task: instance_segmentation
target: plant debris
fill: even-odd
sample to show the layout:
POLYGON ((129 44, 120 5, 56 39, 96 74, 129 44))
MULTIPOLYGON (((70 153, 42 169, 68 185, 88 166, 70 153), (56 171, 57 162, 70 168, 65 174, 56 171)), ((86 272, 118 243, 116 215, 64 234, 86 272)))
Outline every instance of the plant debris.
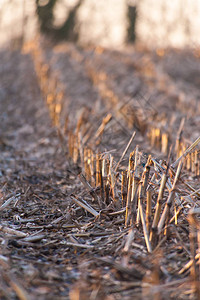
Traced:
POLYGON ((162 50, 163 55, 140 47, 129 48, 125 51, 113 51, 100 48, 81 48, 67 43, 55 46, 41 38, 23 46, 22 52, 1 50, 0 91, 1 112, 0 147, 1 151, 0 166, 0 236, 1 244, 0 267, 0 295, 1 299, 123 299, 200 299, 199 283, 200 277, 199 261, 200 235, 200 135, 200 113, 199 88, 194 81, 187 81, 182 73, 174 77, 173 67, 170 63, 169 57, 182 59, 181 72, 187 72, 188 62, 184 70, 185 57, 200 67, 199 57, 194 50, 162 50))

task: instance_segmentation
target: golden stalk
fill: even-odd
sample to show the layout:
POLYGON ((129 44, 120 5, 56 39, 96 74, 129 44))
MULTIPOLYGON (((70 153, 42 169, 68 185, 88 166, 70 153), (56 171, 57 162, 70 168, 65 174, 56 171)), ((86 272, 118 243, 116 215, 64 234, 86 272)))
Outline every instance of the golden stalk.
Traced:
POLYGON ((94 172, 95 174, 94 167, 94 156, 95 156, 92 150, 91 149, 87 150, 89 151, 88 158, 88 163, 90 171, 91 177, 91 185, 94 186, 95 186, 95 181, 94 172))
MULTIPOLYGON (((138 177, 134 176, 133 179, 132 192, 131 199, 131 203, 130 218, 130 220, 132 216, 132 221, 134 217, 135 219, 136 213, 136 209, 138 198, 138 189, 140 181, 140 179, 138 177)), ((139 219, 137 219, 136 222, 137 224, 137 220, 139 224, 139 219)))
MULTIPOLYGON (((100 191, 102 203, 104 203, 105 202, 104 191, 104 184, 102 172, 102 157, 99 161, 100 173, 100 191)), ((102 205, 101 203, 101 208, 102 206, 102 205)))
POLYGON ((69 119, 68 114, 66 117, 65 115, 64 126, 63 130, 64 134, 66 134, 67 136, 69 129, 69 119))
POLYGON ((173 217, 170 219, 169 224, 173 223, 175 220, 175 224, 177 224, 178 220, 178 216, 183 208, 184 207, 180 207, 178 210, 176 209, 173 217))
POLYGON ((159 149, 160 149, 161 141, 161 132, 160 128, 156 128, 155 131, 155 146, 159 149))
POLYGON ((151 216, 152 200, 152 192, 150 188, 147 192, 147 198, 146 213, 146 220, 148 234, 150 231, 151 220, 151 216))
MULTIPOLYGON (((138 147, 137 145, 135 151, 130 154, 129 161, 129 170, 132 170, 134 171, 134 177, 132 173, 131 174, 131 178, 129 174, 129 179, 131 179, 131 183, 129 180, 129 184, 127 202, 128 204, 126 212, 126 226, 128 226, 132 216, 133 218, 134 211, 135 213, 137 198, 137 191, 139 182, 139 178, 137 177, 138 173, 137 167, 139 158, 138 147), (135 161, 134 163, 133 156, 135 153, 135 161)), ((130 171, 129 172, 130 175, 130 171)))
POLYGON ((142 175, 142 178, 144 178, 143 181, 143 186, 144 194, 145 194, 147 189, 149 177, 150 171, 151 159, 151 155, 149 155, 145 166, 145 169, 142 175))
MULTIPOLYGON (((178 273, 180 275, 187 271, 189 269, 190 269, 193 264, 193 259, 190 259, 189 262, 188 262, 184 265, 185 266, 181 268, 178 273)), ((198 260, 200 260, 200 253, 197 253, 195 256, 195 261, 198 260)))
POLYGON ((127 198, 127 171, 123 171, 122 174, 121 190, 122 202, 122 206, 123 208, 126 204, 127 198))
POLYGON ((129 156, 129 160, 128 171, 133 170, 134 170, 134 157, 135 151, 134 151, 132 152, 131 152, 129 156))
POLYGON ((115 201, 117 196, 117 192, 115 188, 115 176, 113 168, 113 156, 110 155, 110 165, 109 172, 111 183, 111 187, 113 199, 115 201))
POLYGON ((161 152, 165 154, 166 155, 167 155, 169 146, 169 137, 168 133, 162 133, 161 140, 161 152))
POLYGON ((69 135, 68 141, 69 139, 68 143, 69 147, 69 154, 72 159, 73 155, 74 147, 73 148, 74 144, 74 140, 73 142, 74 138, 74 136, 72 132, 70 130, 68 137, 69 135))
POLYGON ((87 180, 89 180, 89 176, 88 175, 89 171, 88 168, 89 170, 88 165, 88 149, 85 147, 83 150, 83 163, 84 161, 83 167, 84 173, 86 177, 87 180))
POLYGON ((190 171, 191 167, 191 156, 190 152, 187 156, 186 160, 187 162, 187 170, 190 171))
POLYGON ((78 144, 77 137, 78 136, 74 135, 73 142, 73 162, 76 164, 78 162, 79 152, 78 144))
POLYGON ((96 140, 100 137, 102 136, 104 130, 106 125, 111 121, 112 117, 113 116, 109 113, 106 117, 104 117, 101 124, 97 130, 95 135, 94 138, 96 140))
POLYGON ((109 176, 110 178, 109 172, 110 174, 109 168, 110 170, 110 164, 109 159, 106 159, 104 173, 105 171, 106 178, 105 189, 105 193, 106 201, 105 199, 106 204, 109 204, 110 202, 110 183, 109 176))
POLYGON ((194 170, 195 176, 198 176, 198 152, 196 149, 194 159, 194 170))
POLYGON ((151 233, 150 235, 150 239, 153 244, 154 246, 155 244, 157 233, 157 228, 160 216, 161 210, 161 202, 163 198, 163 195, 167 179, 167 173, 165 172, 162 177, 160 187, 158 196, 157 200, 156 209, 154 216, 152 227, 151 233))
POLYGON ((195 173, 195 152, 191 153, 191 169, 192 173, 195 173))
MULTIPOLYGON (((140 161, 139 153, 138 150, 138 146, 136 146, 135 153, 135 158, 134 171, 133 186, 131 202, 132 202, 132 214, 134 214, 136 207, 137 202, 137 198, 139 183, 140 183, 139 174, 138 165, 140 161)), ((138 204, 138 209, 136 221, 136 224, 139 224, 140 219, 139 206, 138 204)), ((139 202, 140 200, 140 199, 138 200, 139 202)))
POLYGON ((81 167, 84 168, 84 150, 82 141, 82 137, 81 132, 79 132, 77 133, 78 141, 78 147, 80 158, 81 167))
POLYGON ((100 182, 100 173, 99 158, 99 154, 96 154, 96 186, 98 186, 100 182))
MULTIPOLYGON (((135 196, 137 192, 137 199, 135 199, 135 203, 137 200, 138 207, 136 221, 136 225, 138 226, 140 222, 140 211, 139 209, 141 200, 141 198, 143 202, 143 193, 142 189, 141 184, 138 179, 137 183, 138 184, 134 184, 135 190, 134 196, 135 196)), ((135 181, 133 182, 135 183, 135 181)))
POLYGON ((160 234, 165 223, 166 219, 169 214, 170 208, 174 199, 175 193, 176 184, 177 184, 181 171, 183 165, 183 161, 181 160, 180 159, 179 163, 174 180, 172 188, 170 191, 167 201, 165 205, 165 207, 159 222, 158 225, 158 235, 160 234))
POLYGON ((145 220, 145 215, 143 211, 143 202, 142 204, 143 200, 142 189, 142 184, 140 184, 139 187, 139 193, 138 206, 140 207, 138 207, 140 214, 140 216, 143 228, 144 235, 147 248, 148 252, 152 253, 150 252, 152 252, 151 242, 150 244, 149 236, 145 220))
POLYGON ((131 196, 132 192, 133 176, 132 171, 129 171, 128 174, 129 174, 128 183, 128 188, 127 197, 126 208, 125 223, 126 228, 129 225, 128 218, 130 212, 131 196))

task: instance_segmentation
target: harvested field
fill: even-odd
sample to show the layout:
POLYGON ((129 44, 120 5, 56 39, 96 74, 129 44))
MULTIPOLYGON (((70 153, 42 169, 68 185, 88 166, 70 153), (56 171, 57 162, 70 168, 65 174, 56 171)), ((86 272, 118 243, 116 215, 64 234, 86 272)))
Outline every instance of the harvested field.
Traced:
POLYGON ((39 39, 24 46, 22 50, 0 50, 0 121, 0 211, 1 215, 0 228, 0 299, 68 299, 72 300, 101 299, 200 299, 199 283, 200 277, 199 259, 200 237, 200 100, 199 92, 200 79, 200 50, 163 50, 151 51, 140 46, 130 47, 123 51, 113 51, 100 48, 80 48, 73 44, 65 43, 54 46, 48 41, 39 39))

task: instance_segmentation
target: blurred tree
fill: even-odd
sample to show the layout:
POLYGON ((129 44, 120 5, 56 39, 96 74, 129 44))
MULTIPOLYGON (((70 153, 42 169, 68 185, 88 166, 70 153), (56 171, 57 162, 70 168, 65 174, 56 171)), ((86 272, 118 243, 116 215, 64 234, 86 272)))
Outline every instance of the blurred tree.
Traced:
POLYGON ((82 4, 83 0, 79 0, 75 6, 71 8, 71 9, 67 15, 66 19, 61 26, 57 27, 53 26, 54 20, 54 10, 57 0, 52 0, 46 1, 36 0, 36 4, 37 8, 36 10, 38 17, 41 32, 48 35, 57 40, 67 39, 68 40, 77 41, 78 39, 78 32, 75 27, 76 21, 76 17, 77 11, 81 4, 82 4))
POLYGON ((137 11, 137 7, 135 1, 132 4, 130 0, 130 4, 129 2, 128 4, 127 16, 128 20, 127 37, 127 41, 130 43, 134 43, 136 39, 136 29, 137 11))

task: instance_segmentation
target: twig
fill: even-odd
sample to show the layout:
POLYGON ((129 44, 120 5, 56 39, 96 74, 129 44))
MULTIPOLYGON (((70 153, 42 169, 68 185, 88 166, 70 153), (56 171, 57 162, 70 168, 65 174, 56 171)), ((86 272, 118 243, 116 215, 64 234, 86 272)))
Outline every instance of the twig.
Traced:
POLYGON ((27 236, 28 234, 22 232, 8 227, 0 225, 0 231, 2 231, 8 234, 13 235, 20 237, 22 237, 22 238, 27 236))
POLYGON ((16 201, 16 203, 19 199, 21 194, 20 193, 16 194, 16 195, 11 197, 2 204, 0 208, 0 211, 4 210, 12 201, 16 201))
POLYGON ((118 163, 117 164, 116 169, 115 167, 115 172, 117 172, 117 170, 120 164, 128 150, 136 134, 136 132, 134 131, 125 149, 123 152, 123 153, 118 163))
POLYGON ((75 196, 71 194, 70 197, 75 203, 81 207, 89 212, 96 217, 99 216, 99 213, 94 209, 85 201, 84 202, 86 203, 84 203, 76 198, 75 196))

